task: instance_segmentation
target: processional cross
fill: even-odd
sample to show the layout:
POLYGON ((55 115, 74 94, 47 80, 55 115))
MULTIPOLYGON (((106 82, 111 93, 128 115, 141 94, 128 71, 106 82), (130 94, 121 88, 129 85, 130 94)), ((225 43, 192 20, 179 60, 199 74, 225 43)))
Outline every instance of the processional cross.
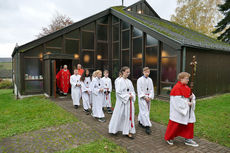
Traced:
POLYGON ((191 80, 190 85, 191 90, 191 94, 192 94, 194 86, 194 78, 196 75, 196 69, 197 65, 196 56, 193 56, 192 63, 191 61, 190 66, 192 67, 192 71, 191 78, 192 76, 191 80))

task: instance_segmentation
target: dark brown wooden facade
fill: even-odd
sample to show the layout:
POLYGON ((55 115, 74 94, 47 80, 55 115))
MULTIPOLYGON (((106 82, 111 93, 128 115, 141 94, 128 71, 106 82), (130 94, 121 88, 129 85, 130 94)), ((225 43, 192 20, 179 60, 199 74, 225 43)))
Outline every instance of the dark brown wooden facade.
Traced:
MULTIPOLYGON (((110 72, 110 76, 113 80, 118 76, 118 72, 122 65, 131 67, 131 73, 130 77, 135 84, 138 77, 142 76, 142 68, 146 66, 150 67, 151 71, 150 77, 154 80, 155 94, 162 97, 168 97, 171 89, 176 81, 176 76, 179 72, 184 71, 190 72, 189 64, 195 54, 198 61, 197 76, 195 80, 195 94, 199 97, 208 96, 219 93, 230 92, 230 70, 227 65, 230 65, 230 46, 229 51, 218 49, 209 50, 203 47, 195 47, 195 45, 184 45, 177 40, 171 39, 165 35, 155 30, 112 8, 111 8, 51 34, 15 48, 12 55, 13 59, 13 75, 16 95, 28 95, 40 93, 44 93, 50 96, 54 96, 56 91, 56 74, 59 70, 61 65, 67 64, 72 74, 74 68, 79 62, 85 68, 89 69, 91 72, 97 69, 103 70, 108 69, 110 72)), ((146 1, 141 1, 133 5, 124 9, 124 11, 139 14, 143 14, 143 16, 152 16, 160 20, 160 18, 152 8, 148 5, 146 1), (140 12, 136 11, 140 8, 140 12)))

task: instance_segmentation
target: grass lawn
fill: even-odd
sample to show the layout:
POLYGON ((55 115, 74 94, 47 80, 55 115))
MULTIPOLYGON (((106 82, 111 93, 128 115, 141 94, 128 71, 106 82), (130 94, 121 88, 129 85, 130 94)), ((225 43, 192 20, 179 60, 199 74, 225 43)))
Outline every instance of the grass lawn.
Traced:
MULTIPOLYGON (((209 99, 201 100, 197 100, 195 113, 196 115, 196 120, 194 132, 195 132, 195 136, 202 138, 204 138, 210 141, 218 143, 225 146, 230 147, 230 94, 226 94, 219 96, 209 99)), ((167 102, 162 101, 158 100, 153 100, 151 106, 150 118, 151 120, 162 124, 167 125, 169 118, 169 103, 167 102)), ((138 101, 136 101, 135 104, 135 114, 137 115, 139 110, 138 107, 138 101)), ((112 99, 113 105, 114 107, 115 99, 115 95, 113 91, 112 95, 112 99)))
POLYGON ((50 126, 58 125, 79 121, 73 115, 67 112, 57 105, 44 97, 45 96, 39 96, 21 99, 22 100, 15 100, 11 89, 2 89, 0 92, 0 138, 11 136, 30 131, 50 126))
POLYGON ((85 152, 90 153, 107 153, 111 152, 118 153, 127 153, 127 151, 123 148, 110 141, 107 139, 103 139, 101 140, 95 141, 88 144, 84 144, 76 148, 65 150, 58 153, 87 153, 85 152))
POLYGON ((0 62, 0 71, 2 69, 11 70, 12 68, 12 63, 10 62, 0 62))

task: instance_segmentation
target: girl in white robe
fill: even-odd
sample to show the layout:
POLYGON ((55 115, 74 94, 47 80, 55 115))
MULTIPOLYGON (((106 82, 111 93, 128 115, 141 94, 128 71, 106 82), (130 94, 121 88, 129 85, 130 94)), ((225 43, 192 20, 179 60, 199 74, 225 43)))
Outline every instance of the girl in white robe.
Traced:
POLYGON ((139 109, 138 120, 140 125, 146 129, 146 133, 149 134, 151 133, 150 127, 152 126, 150 119, 150 113, 151 101, 154 97, 154 90, 153 83, 151 78, 149 78, 150 70, 148 67, 144 67, 146 68, 143 68, 143 73, 144 75, 137 80, 137 85, 138 99, 139 109))
POLYGON ((89 112, 89 109, 91 109, 90 103, 91 91, 90 86, 91 80, 90 76, 89 71, 90 70, 86 69, 81 77, 81 86, 82 94, 83 106, 84 110, 88 116, 89 112))
POLYGON ((115 108, 109 124, 109 133, 115 134, 120 131, 122 132, 122 134, 127 136, 132 139, 134 138, 132 134, 135 134, 136 132, 135 127, 134 116, 135 112, 134 107, 135 97, 135 93, 134 88, 131 81, 127 78, 129 76, 130 70, 128 67, 124 67, 121 69, 122 75, 122 76, 118 81, 116 85, 116 92, 117 96, 115 108))
POLYGON ((107 76, 109 75, 109 71, 107 70, 105 70, 104 73, 104 77, 102 79, 104 86, 104 102, 103 107, 107 107, 107 112, 110 114, 112 114, 111 103, 111 98, 112 84, 111 79, 107 76))
POLYGON ((71 95, 73 102, 73 104, 76 109, 78 108, 80 104, 81 92, 81 84, 80 80, 81 76, 79 75, 78 74, 78 70, 76 69, 75 68, 74 73, 70 78, 71 90, 71 95))
POLYGON ((90 114, 94 117, 98 118, 98 121, 103 122, 105 122, 104 113, 102 109, 103 108, 104 96, 104 92, 103 94, 104 88, 102 87, 104 87, 102 79, 101 81, 102 72, 99 70, 97 70, 96 73, 96 78, 93 79, 92 82, 90 86, 92 93, 92 114, 90 114))

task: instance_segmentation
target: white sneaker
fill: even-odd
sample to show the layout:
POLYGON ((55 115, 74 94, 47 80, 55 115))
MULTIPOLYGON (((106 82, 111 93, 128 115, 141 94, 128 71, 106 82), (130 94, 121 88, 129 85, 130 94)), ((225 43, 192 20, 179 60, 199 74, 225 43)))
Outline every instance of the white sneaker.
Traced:
POLYGON ((174 145, 173 140, 169 140, 165 141, 170 145, 173 145, 173 143, 174 145))
POLYGON ((185 139, 185 145, 196 147, 200 146, 196 143, 196 142, 191 139, 185 139))

